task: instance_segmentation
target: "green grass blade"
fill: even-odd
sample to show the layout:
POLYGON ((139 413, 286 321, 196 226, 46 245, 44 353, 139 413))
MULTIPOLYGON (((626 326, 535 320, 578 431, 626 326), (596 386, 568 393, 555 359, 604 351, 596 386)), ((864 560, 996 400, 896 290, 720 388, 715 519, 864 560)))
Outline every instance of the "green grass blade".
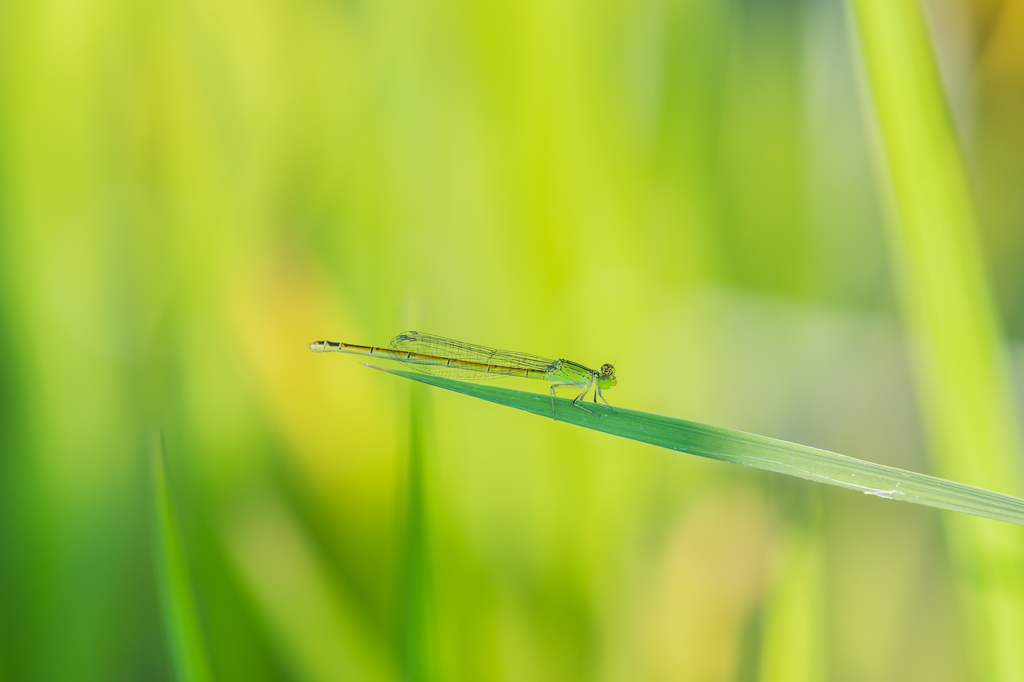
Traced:
POLYGON ((405 524, 401 566, 400 603, 400 656, 402 668, 402 679, 406 682, 423 682, 435 679, 431 653, 433 649, 430 634, 432 630, 432 591, 430 571, 430 544, 427 495, 428 464, 427 436, 424 429, 429 409, 425 388, 414 385, 410 397, 409 451, 407 465, 405 500, 405 524))
MULTIPOLYGON (((867 100, 878 134, 878 165, 890 203, 889 236, 896 284, 911 345, 919 399, 935 472, 984 487, 998 486, 1021 495, 1020 439, 997 305, 987 277, 971 181, 934 55, 924 9, 920 0, 851 0, 856 38, 864 70, 867 100)), ((1024 537, 1018 528, 984 526, 968 518, 947 518, 948 547, 955 571, 971 680, 1024 680, 1024 586, 1019 578, 1024 567, 1024 537)))
POLYGON ((180 682, 208 682, 212 676, 204 644, 179 528, 168 489, 160 434, 154 433, 150 439, 151 472, 154 501, 154 523, 157 577, 164 622, 177 678, 180 682))
MULTIPOLYGON (((559 421, 689 454, 766 470, 854 490, 869 495, 907 502, 1024 525, 1024 500, 994 492, 921 474, 860 460, 823 450, 726 428, 615 407, 616 415, 605 408, 588 403, 587 407, 599 413, 596 417, 572 405, 570 400, 559 397, 556 401, 556 416, 559 421)), ((552 417, 550 397, 546 395, 447 379, 418 373, 375 367, 390 373, 548 418, 552 417)))

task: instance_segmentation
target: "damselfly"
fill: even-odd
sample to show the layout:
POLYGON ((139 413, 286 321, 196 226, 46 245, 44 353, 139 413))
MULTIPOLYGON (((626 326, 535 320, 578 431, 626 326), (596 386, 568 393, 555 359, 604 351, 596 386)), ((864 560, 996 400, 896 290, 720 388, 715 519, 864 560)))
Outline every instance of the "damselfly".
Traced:
POLYGON ((407 331, 395 336, 386 348, 317 340, 309 345, 314 352, 337 352, 364 355, 399 361, 418 371, 447 378, 476 380, 517 377, 555 382, 550 388, 552 415, 555 416, 555 390, 566 386, 581 390, 571 403, 592 414, 597 414, 579 403, 593 387, 593 400, 596 406, 599 398, 614 413, 601 391, 615 386, 617 382, 612 364, 603 364, 599 370, 593 370, 578 363, 563 359, 552 360, 529 354, 500 350, 413 331, 407 331))

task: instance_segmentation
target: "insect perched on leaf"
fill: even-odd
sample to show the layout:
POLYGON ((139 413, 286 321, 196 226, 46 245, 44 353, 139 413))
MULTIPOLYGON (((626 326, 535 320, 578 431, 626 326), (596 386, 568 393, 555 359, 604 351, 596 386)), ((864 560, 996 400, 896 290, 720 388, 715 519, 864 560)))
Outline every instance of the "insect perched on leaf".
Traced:
POLYGON ((402 362, 421 372, 446 378, 476 380, 509 377, 518 377, 556 382, 550 387, 553 418, 555 414, 555 392, 557 388, 572 387, 581 391, 571 403, 592 414, 597 414, 579 402, 594 388, 593 399, 596 406, 599 398, 614 414, 614 410, 603 396, 602 390, 615 386, 617 382, 612 364, 605 364, 597 371, 575 362, 563 359, 554 360, 523 353, 499 350, 414 331, 408 331, 395 336, 386 348, 317 340, 309 345, 314 352, 336 352, 372 356, 402 362))

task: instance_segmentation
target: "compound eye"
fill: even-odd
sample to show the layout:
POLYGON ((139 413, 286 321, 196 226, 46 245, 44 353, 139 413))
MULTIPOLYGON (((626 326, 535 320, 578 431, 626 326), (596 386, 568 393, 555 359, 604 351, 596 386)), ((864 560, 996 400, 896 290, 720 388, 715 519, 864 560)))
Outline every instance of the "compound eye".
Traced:
POLYGON ((614 373, 614 369, 613 365, 605 363, 607 364, 602 365, 601 370, 601 374, 606 376, 610 376, 614 373))

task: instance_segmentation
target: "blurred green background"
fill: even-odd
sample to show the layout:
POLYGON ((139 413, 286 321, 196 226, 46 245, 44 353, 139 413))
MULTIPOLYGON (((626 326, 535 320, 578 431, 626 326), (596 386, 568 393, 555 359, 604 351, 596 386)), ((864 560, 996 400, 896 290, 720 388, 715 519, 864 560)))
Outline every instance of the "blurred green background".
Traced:
POLYGON ((406 328, 593 365, 614 361, 620 384, 606 396, 614 404, 742 429, 1020 495, 1019 391, 1024 367, 1024 4, 1007 0, 924 0, 917 17, 927 30, 924 69, 937 68, 943 105, 931 109, 955 134, 975 213, 956 223, 960 241, 902 241, 893 209, 901 176, 885 163, 885 101, 871 99, 872 31, 840 0, 522 0, 506 4, 480 0, 10 1, 0 3, 0 680, 1023 680, 1024 539, 1015 527, 918 508, 601 436, 367 370, 353 358, 310 354, 314 338, 381 345, 406 328), (945 447, 941 427, 972 408, 945 408, 941 398, 978 379, 1005 413, 992 446, 975 454, 969 419, 963 447, 945 447), (930 370, 924 309, 944 319, 945 302, 992 313, 951 326, 954 348, 996 357, 989 373, 938 352, 959 375, 930 370), (914 293, 921 262, 966 254, 983 265, 974 279, 936 271, 952 291, 930 308, 914 293))

